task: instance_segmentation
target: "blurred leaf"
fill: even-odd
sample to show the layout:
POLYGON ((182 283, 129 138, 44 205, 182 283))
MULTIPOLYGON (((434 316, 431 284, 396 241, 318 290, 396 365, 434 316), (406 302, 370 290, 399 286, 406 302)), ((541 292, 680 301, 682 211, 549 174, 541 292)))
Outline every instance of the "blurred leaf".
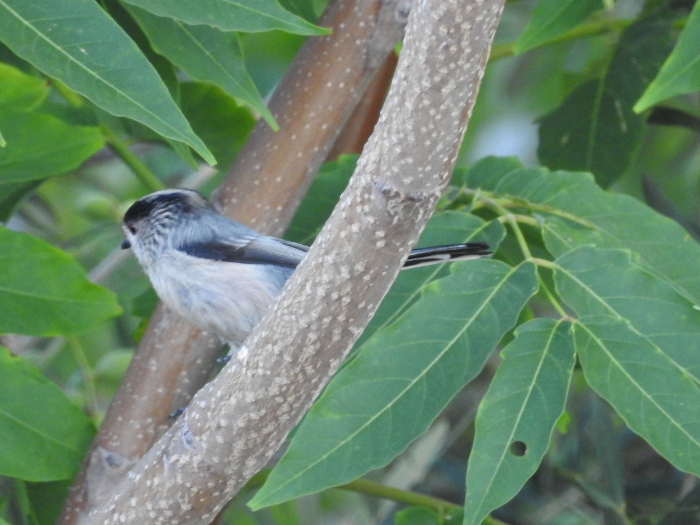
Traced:
POLYGON ((213 85, 195 82, 185 82, 180 85, 180 101, 182 110, 190 122, 193 128, 213 153, 219 163, 218 169, 225 171, 230 167, 241 148, 247 139, 256 122, 248 109, 238 105, 233 99, 218 87, 213 85))
POLYGON ((637 151, 646 127, 646 115, 639 115, 632 110, 632 106, 654 76, 671 49, 671 21, 669 15, 643 19, 631 25, 623 34, 602 79, 586 83, 574 90, 560 106, 540 119, 538 155, 541 162, 551 169, 562 169, 591 171, 600 185, 607 187, 618 179, 626 170, 637 151))
POLYGON ((245 68, 241 49, 236 33, 226 33, 205 25, 191 26, 170 18, 159 17, 137 7, 130 7, 129 10, 141 26, 156 51, 166 57, 191 77, 197 80, 216 84, 231 96, 235 97, 248 104, 261 115, 273 129, 278 130, 277 125, 245 68))
POLYGON ((0 128, 7 143, 0 150, 0 221, 6 220, 19 200, 38 185, 41 179, 74 169, 103 146, 103 140, 98 128, 73 127, 51 117, 27 112, 45 101, 49 89, 46 82, 23 73, 19 70, 0 62, 0 128))
POLYGON ((700 305, 700 247, 683 228, 673 221, 659 214, 632 197, 605 191, 598 187, 589 174, 572 172, 550 172, 542 168, 512 169, 513 159, 488 158, 475 164, 461 179, 467 187, 495 193, 500 197, 510 196, 523 207, 531 210, 542 223, 545 245, 555 257, 582 245, 593 245, 603 248, 626 248, 638 253, 646 266, 667 279, 687 297, 700 305))
POLYGON ((122 313, 115 296, 111 291, 88 282, 84 271, 75 260, 62 251, 30 235, 11 231, 0 227, 0 246, 4 247, 0 255, 0 333, 13 333, 39 336, 68 335, 84 331, 122 313))
POLYGON ((74 169, 104 146, 104 141, 100 130, 95 127, 81 127, 68 125, 52 117, 34 113, 5 110, 0 113, 0 127, 4 132, 8 145, 0 150, 0 192, 6 184, 22 183, 61 174, 74 169))
POLYGON ((477 525, 493 510, 508 502, 537 470, 548 447, 554 426, 563 412, 574 361, 573 333, 569 322, 559 320, 539 318, 522 325, 515 330, 515 339, 501 351, 503 360, 478 410, 476 418, 476 434, 468 465, 464 525, 477 525))
POLYGON ((133 42, 96 2, 75 0, 4 0, 0 5, 0 37, 16 54, 27 60, 47 74, 60 80, 77 93, 83 94, 97 105, 115 115, 128 117, 143 123, 165 137, 187 143, 197 150, 208 163, 215 163, 211 154, 196 136, 172 99, 155 70, 133 42))
POLYGON ((159 299, 155 291, 151 286, 133 299, 129 313, 135 316, 147 319, 152 315, 153 311, 158 303, 159 299))
POLYGON ((280 5, 288 11, 312 23, 316 22, 317 16, 314 8, 314 4, 313 0, 280 0, 280 5))
POLYGON ((504 333, 511 328, 524 304, 537 288, 534 266, 527 262, 514 269, 500 262, 484 259, 451 266, 452 274, 425 287, 421 297, 396 323, 378 333, 363 345, 356 357, 334 377, 299 426, 286 453, 271 473, 266 483, 248 504, 255 509, 342 484, 355 479, 370 470, 384 466, 425 430, 454 395, 480 372, 487 358, 504 333))
POLYGON ((19 70, 6 64, 0 63, 0 110, 5 111, 9 109, 17 111, 33 109, 44 101, 49 92, 49 88, 47 82, 25 74, 19 70))
POLYGON ((11 356, 6 348, 0 347, 0 444, 0 474, 30 481, 46 481, 68 479, 75 475, 94 434, 94 427, 81 410, 68 400, 58 387, 46 379, 35 369, 20 358, 11 356))
POLYGON ((700 525, 700 514, 697 512, 700 507, 700 484, 697 484, 678 502, 676 507, 664 516, 656 525, 700 525))
POLYGON ((664 63, 660 71, 650 84, 634 107, 634 111, 641 112, 658 102, 680 94, 700 91, 700 56, 697 51, 700 34, 700 5, 696 2, 685 26, 681 33, 673 51, 664 63))
POLYGON ((700 406, 700 365, 697 360, 697 346, 700 339, 700 313, 690 301, 680 295, 667 283, 644 268, 627 250, 601 250, 590 247, 581 247, 558 258, 555 264, 555 280, 560 297, 580 316, 575 328, 576 348, 588 383, 615 408, 631 428, 678 468, 700 474, 700 421, 692 407, 700 406))
POLYGON ((394 517, 394 521, 395 525, 441 525, 442 521, 436 511, 423 507, 412 506, 404 509, 396 513, 394 517))
POLYGON ((41 181, 34 181, 26 183, 16 183, 0 184, 0 221, 4 221, 8 219, 17 203, 28 193, 41 184, 41 181))
POLYGON ((316 26, 284 10, 276 0, 200 0, 196 3, 188 2, 164 2, 160 0, 126 0, 130 4, 140 7, 158 16, 172 18, 193 25, 205 24, 226 31, 257 32, 278 29, 293 33, 305 35, 313 35, 328 34, 328 30, 316 26))
POLYGON ((523 33, 514 44, 514 53, 519 54, 543 44, 557 37, 576 26, 594 12, 604 7, 602 0, 538 0, 530 20, 523 33))
POLYGON ((340 155, 335 161, 326 163, 322 165, 309 188, 284 236, 285 239, 298 243, 310 245, 331 214, 355 169, 359 155, 340 155))
POLYGON ((69 479, 60 481, 39 483, 27 483, 27 491, 31 504, 32 509, 36 516, 39 525, 54 525, 59 516, 72 483, 69 479))
POLYGON ((100 359, 94 368, 95 379, 98 381, 106 381, 118 383, 123 377, 134 355, 133 351, 129 350, 111 350, 100 359))
MULTIPOLYGON (((399 318, 420 296, 422 287, 435 279, 449 275, 451 264, 443 264, 414 268, 400 273, 356 344, 357 349, 375 333, 385 328, 399 318)), ((485 222, 481 219, 463 212, 449 211, 434 214, 429 221, 418 242, 417 247, 425 247, 476 241, 486 241, 494 252, 505 236, 505 229, 498 221, 485 222)))

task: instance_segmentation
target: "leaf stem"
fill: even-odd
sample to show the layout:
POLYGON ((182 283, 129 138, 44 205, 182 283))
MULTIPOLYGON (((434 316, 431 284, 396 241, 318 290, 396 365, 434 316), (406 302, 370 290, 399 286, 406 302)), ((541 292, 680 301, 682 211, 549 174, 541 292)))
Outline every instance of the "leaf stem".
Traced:
POLYGON ((461 506, 441 499, 413 492, 397 489, 361 478, 335 488, 357 492, 380 498, 388 499, 406 504, 431 508, 441 514, 448 510, 458 511, 463 510, 461 506))
MULTIPOLYGON (((609 33, 626 30, 636 20, 630 19, 621 19, 608 18, 604 19, 593 20, 582 24, 536 47, 538 48, 548 46, 559 43, 609 33)), ((515 55, 515 45, 517 41, 494 45, 491 50, 489 58, 489 62, 515 55)), ((672 24, 674 29, 680 29, 684 28, 687 22, 687 17, 676 21, 672 24)))
POLYGON ((54 89, 74 108, 79 108, 85 103, 82 97, 56 78, 51 78, 51 83, 54 89))
POLYGON ((131 152, 125 143, 107 129, 103 128, 102 130, 107 144, 114 152, 134 173, 141 182, 151 191, 157 191, 164 188, 163 184, 138 156, 131 152))
POLYGON ((538 272, 538 278, 540 287, 544 292, 551 304, 555 308, 562 318, 570 318, 569 314, 566 312, 560 302, 549 288, 538 272))
MULTIPOLYGON (((427 507, 438 512, 441 516, 450 511, 462 511, 463 507, 445 500, 409 491, 398 489, 368 480, 361 478, 345 484, 333 488, 360 493, 379 498, 387 499, 410 505, 427 507)), ((247 486, 256 487, 261 486, 266 480, 270 473, 270 469, 264 469, 250 479, 247 486)), ((482 523, 486 525, 508 525, 492 517, 487 517, 482 523)))
POLYGON ((79 341, 74 337, 67 337, 66 340, 73 356, 78 364, 83 384, 84 384, 88 405, 92 417, 98 415, 98 398, 95 383, 96 379, 95 374, 79 341))

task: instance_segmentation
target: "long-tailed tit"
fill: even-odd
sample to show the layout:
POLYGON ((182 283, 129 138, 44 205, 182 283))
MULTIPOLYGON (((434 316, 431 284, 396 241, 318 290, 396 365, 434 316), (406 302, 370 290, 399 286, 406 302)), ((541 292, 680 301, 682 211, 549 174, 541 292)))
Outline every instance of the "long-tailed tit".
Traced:
MULTIPOLYGON (((306 246, 264 235, 221 215, 198 192, 182 189, 156 191, 136 201, 125 214, 123 224, 126 239, 121 248, 131 248, 162 301, 184 319, 199 328, 215 334, 235 352, 262 317, 308 250, 306 246)), ((487 243, 470 243, 412 250, 403 268, 483 257, 490 254, 487 243)))

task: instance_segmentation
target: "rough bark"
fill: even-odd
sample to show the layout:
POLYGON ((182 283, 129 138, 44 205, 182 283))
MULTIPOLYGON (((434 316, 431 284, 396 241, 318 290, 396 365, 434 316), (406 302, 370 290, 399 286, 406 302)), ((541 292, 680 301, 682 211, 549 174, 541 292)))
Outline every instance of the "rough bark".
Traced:
POLYGON ((285 287, 277 303, 254 331, 237 357, 210 383, 197 393, 187 411, 137 464, 127 479, 113 489, 111 500, 90 514, 84 524, 154 524, 208 524, 225 503, 269 459, 335 371, 371 317, 422 230, 450 176, 465 127, 474 102, 503 0, 421 0, 413 6, 397 72, 379 121, 347 190, 303 263, 285 287))
MULTIPOLYGON (((218 192, 218 203, 223 213, 266 234, 279 235, 284 231, 317 170, 381 64, 403 33, 405 18, 396 14, 400 0, 334 0, 318 24, 333 29, 332 35, 307 40, 270 102, 270 108, 281 127, 276 133, 263 121, 258 123, 218 192)), ((156 309, 119 390, 115 396, 68 498, 57 525, 77 524, 81 512, 98 505, 167 428, 167 415, 186 404, 209 377, 215 357, 220 351, 220 342, 195 329, 160 304, 156 309)))

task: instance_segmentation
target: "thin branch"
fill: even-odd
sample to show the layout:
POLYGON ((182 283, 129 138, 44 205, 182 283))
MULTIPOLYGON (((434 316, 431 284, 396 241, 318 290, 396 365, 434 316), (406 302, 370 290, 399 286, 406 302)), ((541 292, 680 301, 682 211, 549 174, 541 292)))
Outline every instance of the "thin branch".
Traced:
POLYGON ((304 261, 290 279, 275 305, 253 332, 244 347, 221 373, 196 394, 185 413, 131 471, 129 477, 112 488, 109 500, 90 513, 84 524, 207 524, 251 476, 263 467, 333 374, 373 314, 426 223, 449 179, 486 63, 488 52, 503 2, 499 0, 422 0, 413 6, 398 69, 379 121, 345 193, 304 261))
POLYGON ((106 143, 121 160, 126 164, 149 191, 156 191, 164 188, 163 184, 141 159, 130 151, 127 145, 115 135, 107 131, 103 127, 103 132, 105 136, 106 143))

